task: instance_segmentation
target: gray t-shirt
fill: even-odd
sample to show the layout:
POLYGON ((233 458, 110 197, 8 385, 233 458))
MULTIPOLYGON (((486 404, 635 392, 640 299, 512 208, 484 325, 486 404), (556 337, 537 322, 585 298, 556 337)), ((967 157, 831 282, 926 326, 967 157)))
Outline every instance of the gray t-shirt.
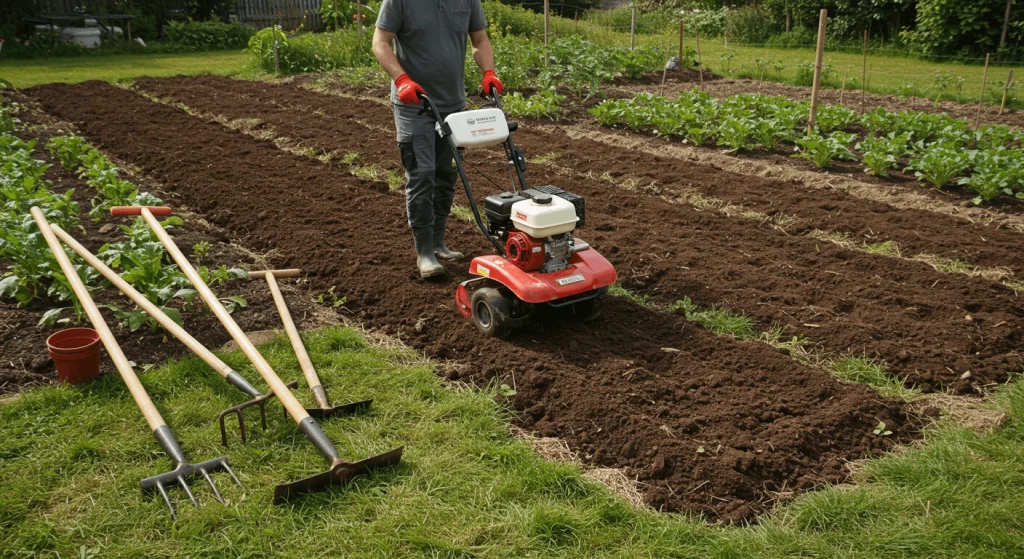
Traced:
MULTIPOLYGON (((451 112, 461 110, 465 104, 465 85, 464 80, 468 33, 486 29, 486 20, 480 0, 382 0, 376 25, 379 29, 396 34, 395 51, 400 63, 411 79, 421 85, 441 112, 451 112)), ((395 87, 392 82, 392 102, 400 105, 395 87)))

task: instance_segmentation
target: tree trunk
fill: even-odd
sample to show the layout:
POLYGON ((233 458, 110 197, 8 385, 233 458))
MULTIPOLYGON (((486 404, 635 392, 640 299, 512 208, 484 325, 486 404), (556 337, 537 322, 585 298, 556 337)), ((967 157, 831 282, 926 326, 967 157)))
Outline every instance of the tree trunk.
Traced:
POLYGON ((1007 37, 1011 11, 1012 0, 1007 0, 1001 36, 999 44, 999 49, 1003 49, 1005 46, 1007 37))

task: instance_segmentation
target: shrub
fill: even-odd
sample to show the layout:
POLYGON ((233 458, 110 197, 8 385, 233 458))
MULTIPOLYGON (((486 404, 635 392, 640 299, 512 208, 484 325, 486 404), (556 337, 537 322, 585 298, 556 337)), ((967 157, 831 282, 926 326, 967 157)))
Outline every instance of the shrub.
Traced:
MULTIPOLYGON (((280 30, 276 31, 280 69, 282 73, 301 73, 329 71, 339 68, 361 67, 376 64, 370 48, 371 33, 364 33, 362 42, 359 42, 358 33, 354 27, 343 30, 319 34, 305 34, 290 38, 286 37, 280 30)), ((257 66, 265 72, 274 72, 273 46, 275 31, 268 27, 256 33, 249 41, 248 46, 257 66)))
POLYGON ((725 17, 725 32, 730 41, 734 41, 739 43, 758 44, 764 43, 769 37, 772 31, 772 27, 766 19, 767 15, 755 5, 747 5, 727 11, 725 17))
POLYGON ((254 33, 253 29, 236 22, 230 23, 225 23, 218 21, 196 21, 190 20, 186 22, 171 21, 164 27, 165 39, 168 44, 185 51, 204 51, 213 50, 244 49, 254 33))
POLYGON ((798 27, 787 33, 781 33, 770 36, 766 41, 768 46, 774 48, 798 48, 815 47, 817 39, 815 31, 809 28, 802 27, 798 27))

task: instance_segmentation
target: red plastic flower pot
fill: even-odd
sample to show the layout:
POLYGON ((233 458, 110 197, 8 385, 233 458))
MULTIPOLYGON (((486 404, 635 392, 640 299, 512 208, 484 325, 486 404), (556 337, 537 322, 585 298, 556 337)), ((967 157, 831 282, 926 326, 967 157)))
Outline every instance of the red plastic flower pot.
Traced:
POLYGON ((100 338, 98 333, 90 328, 71 328, 55 333, 48 338, 47 343, 49 353, 55 364, 59 380, 64 383, 79 384, 94 380, 99 376, 100 348, 100 338))

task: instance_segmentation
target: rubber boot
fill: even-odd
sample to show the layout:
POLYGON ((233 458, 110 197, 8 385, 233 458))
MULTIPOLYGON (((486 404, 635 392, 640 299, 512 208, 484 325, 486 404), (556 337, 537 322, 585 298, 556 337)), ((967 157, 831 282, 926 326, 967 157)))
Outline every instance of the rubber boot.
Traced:
POLYGON ((446 227, 446 218, 439 218, 435 217, 433 228, 433 251, 437 258, 448 261, 458 261, 464 259, 464 254, 460 252, 452 251, 445 246, 444 239, 446 227))
POLYGON ((434 254, 433 247, 433 230, 431 227, 413 228, 414 239, 417 256, 417 266, 422 278, 429 278, 444 275, 445 271, 443 267, 437 260, 434 254))

